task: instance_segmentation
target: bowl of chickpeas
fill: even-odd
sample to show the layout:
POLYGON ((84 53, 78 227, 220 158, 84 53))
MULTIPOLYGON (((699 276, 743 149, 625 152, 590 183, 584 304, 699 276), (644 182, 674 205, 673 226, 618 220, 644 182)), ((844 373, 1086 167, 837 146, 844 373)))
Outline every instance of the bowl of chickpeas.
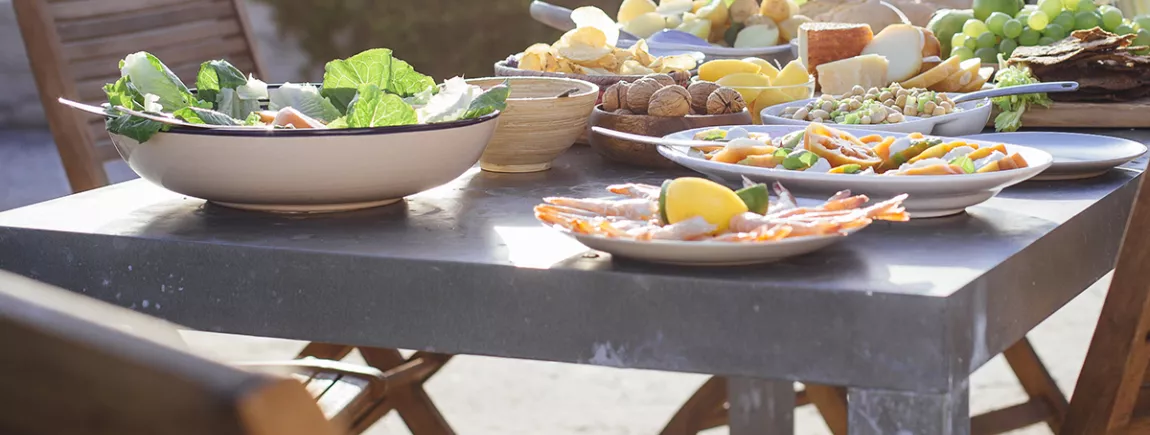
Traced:
POLYGON ((856 85, 851 92, 840 95, 823 94, 819 97, 771 106, 763 109, 759 116, 764 124, 803 125, 812 122, 843 125, 851 128, 910 133, 915 132, 953 136, 979 133, 990 117, 991 107, 989 100, 955 103, 949 94, 920 89, 907 89, 893 83, 890 87, 865 89, 856 85))

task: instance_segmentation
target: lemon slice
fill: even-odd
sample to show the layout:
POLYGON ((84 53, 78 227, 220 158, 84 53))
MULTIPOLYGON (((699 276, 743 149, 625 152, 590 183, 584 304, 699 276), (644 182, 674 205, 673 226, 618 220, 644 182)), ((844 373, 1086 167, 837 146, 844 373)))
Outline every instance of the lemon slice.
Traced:
POLYGON ((732 217, 748 211, 748 206, 739 195, 727 187, 709 180, 693 177, 685 177, 673 180, 664 184, 660 198, 661 214, 665 216, 667 224, 674 224, 698 216, 717 227, 715 233, 720 233, 726 230, 732 217))
POLYGON ((757 74, 762 70, 762 66, 748 61, 732 59, 723 59, 719 60, 713 60, 706 62, 699 67, 698 74, 700 80, 715 82, 730 75, 742 73, 757 74))

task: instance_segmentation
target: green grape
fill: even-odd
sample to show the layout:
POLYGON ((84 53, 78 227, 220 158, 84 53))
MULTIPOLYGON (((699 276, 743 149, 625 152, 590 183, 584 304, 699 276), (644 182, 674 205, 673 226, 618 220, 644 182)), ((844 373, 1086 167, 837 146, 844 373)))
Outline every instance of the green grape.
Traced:
POLYGON ((1018 43, 1012 39, 1003 39, 998 47, 998 51, 1003 54, 1004 57, 1009 58, 1013 52, 1018 46, 1018 43))
POLYGON ((982 63, 991 63, 993 64, 998 63, 997 57, 998 51, 994 48, 986 47, 988 48, 980 48, 974 52, 974 55, 979 58, 980 58, 982 63))
POLYGON ((1056 23, 1050 23, 1043 32, 1043 36, 1049 37, 1053 39, 1059 40, 1064 38, 1068 35, 1066 29, 1062 26, 1056 23))
POLYGON ((1057 16, 1062 10, 1062 5, 1060 0, 1038 0, 1038 8, 1049 16, 1052 17, 1057 16))
POLYGON ((998 41, 994 34, 990 33, 985 33, 976 38, 977 48, 984 48, 993 47, 997 45, 998 41))
POLYGON ((1102 21, 1104 29, 1111 31, 1123 24, 1123 17, 1121 12, 1116 8, 1111 7, 1102 11, 1102 21))
POLYGON ((976 19, 972 19, 965 22, 963 26, 962 32, 971 38, 976 38, 980 35, 989 31, 989 30, 985 23, 976 19))
POLYGON ((1003 35, 1008 38, 1017 38, 1021 34, 1023 30, 1023 26, 1021 22, 1017 20, 1012 19, 1004 23, 1003 30, 1003 35))
POLYGON ((1115 28, 1113 32, 1118 35, 1125 35, 1129 34, 1134 33, 1134 29, 1130 25, 1122 24, 1115 28))
POLYGON ((1040 11, 1036 11, 1029 16, 1027 22, 1030 28, 1041 31, 1046 28, 1047 24, 1049 24, 1049 18, 1046 13, 1040 11))
POLYGON ((953 49, 950 56, 958 56, 962 60, 967 60, 975 57, 975 52, 965 47, 958 47, 953 49))
POLYGON ((967 39, 969 39, 969 37, 962 33, 956 33, 952 36, 951 41, 950 47, 955 48, 962 47, 967 39))
POLYGON ((1091 29, 1099 26, 1098 17, 1092 12, 1087 11, 1083 12, 1078 12, 1075 17, 1075 21, 1074 30, 1080 30, 1091 29))
POLYGON ((974 50, 978 48, 977 43, 977 38, 972 38, 968 37, 964 42, 963 46, 973 51, 974 50))
POLYGON ((1061 0, 1061 3, 1064 9, 1072 12, 1077 10, 1078 0, 1061 0))
MULTIPOLYGON (((1008 15, 1000 12, 994 12, 986 19, 986 24, 990 31, 997 35, 1002 36, 1003 34, 1003 25, 1012 18, 1008 15)), ((1054 2, 1058 0, 1050 0, 1054 2)))
POLYGON ((1039 39, 1038 44, 1039 45, 1050 45, 1058 41, 1052 38, 1043 36, 1039 39))
POLYGON ((1146 29, 1150 29, 1150 15, 1143 15, 1136 17, 1132 20, 1134 24, 1135 30, 1146 29))
POLYGON ((1079 0, 1076 9, 1077 12, 1081 12, 1092 11, 1098 9, 1092 0, 1079 0))
POLYGON ((1014 18, 1024 23, 1027 21, 1032 11, 1023 10, 1016 14, 1014 18))
POLYGON ((1032 29, 1024 29, 1020 36, 1018 38, 1018 43, 1022 46, 1032 46, 1036 45, 1041 37, 1041 33, 1032 29))
MULTIPOLYGON (((1150 29, 1142 28, 1137 31, 1137 35, 1134 39, 1130 45, 1135 46, 1150 46, 1150 29)), ((1146 49, 1135 53, 1137 54, 1144 55, 1150 52, 1150 49, 1146 49)))
POLYGON ((1075 22, 1075 17, 1073 13, 1069 11, 1063 11, 1056 16, 1052 22, 1053 23, 1058 24, 1064 29, 1073 29, 1075 22))

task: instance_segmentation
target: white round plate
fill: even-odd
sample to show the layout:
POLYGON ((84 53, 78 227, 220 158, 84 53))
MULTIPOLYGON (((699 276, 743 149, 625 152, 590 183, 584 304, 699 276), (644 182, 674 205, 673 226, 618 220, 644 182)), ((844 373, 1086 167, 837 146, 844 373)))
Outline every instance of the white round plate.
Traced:
MULTIPOLYGON (((685 167, 710 176, 737 183, 744 177, 757 182, 779 182, 796 193, 831 195, 838 191, 848 190, 856 194, 865 194, 876 200, 882 200, 905 193, 910 197, 903 203, 912 218, 940 217, 959 213, 966 208, 986 201, 1003 189, 1033 177, 1052 165, 1052 156, 1045 151, 1023 146, 1006 144, 1007 151, 1020 153, 1030 165, 1026 168, 986 173, 958 175, 893 176, 819 173, 765 168, 716 162, 704 159, 699 152, 680 147, 659 145, 658 150, 661 155, 685 167)), ((803 129, 799 126, 750 125, 741 127, 749 132, 769 134, 773 137, 803 129)), ((664 136, 668 139, 692 139, 695 133, 714 128, 708 127, 684 131, 664 136)), ((870 134, 874 131, 842 128, 840 130, 859 136, 870 134)), ((960 140, 987 145, 997 144, 964 138, 943 140, 960 140)), ((889 136, 902 137, 907 133, 885 132, 889 136)))
POLYGON ((970 135, 966 138, 983 141, 1009 143, 1031 147, 1048 152, 1053 156, 1053 164, 1045 171, 1034 177, 1034 180, 1067 180, 1088 178, 1101 175, 1113 168, 1126 163, 1141 156, 1147 152, 1147 147, 1140 143, 1126 139, 1108 136, 1073 133, 1047 132, 1014 132, 970 135))
MULTIPOLYGON (((826 124, 836 127, 864 130, 909 133, 917 132, 925 134, 933 134, 941 136, 959 136, 976 134, 982 131, 986 125, 991 115, 992 106, 987 98, 982 100, 961 103, 957 106, 962 110, 938 117, 924 118, 909 116, 905 122, 889 124, 852 125, 826 124)), ((810 98, 781 104, 765 108, 760 112, 761 122, 765 125, 791 125, 804 126, 809 125, 809 121, 796 120, 780 116, 787 107, 802 107, 817 98, 810 98)))
POLYGON ((671 241, 667 240, 642 241, 577 234, 564 231, 589 248, 608 253, 614 256, 665 264, 700 266, 730 266, 768 263, 812 252, 830 245, 846 237, 840 234, 789 238, 770 242, 671 241))

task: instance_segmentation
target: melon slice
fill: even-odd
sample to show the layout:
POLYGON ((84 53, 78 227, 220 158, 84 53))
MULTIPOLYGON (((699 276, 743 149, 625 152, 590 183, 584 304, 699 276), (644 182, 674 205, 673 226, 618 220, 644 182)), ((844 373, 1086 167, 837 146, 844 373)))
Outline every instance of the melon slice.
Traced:
POLYGON ((927 71, 901 83, 904 88, 928 88, 946 79, 960 70, 961 58, 957 56, 951 56, 950 58, 927 71))
POLYGON ((942 81, 930 87, 933 90, 940 92, 959 92, 973 81, 978 75, 979 69, 982 61, 978 58, 973 58, 961 62, 959 66, 959 70, 942 81))
POLYGON ((925 37, 922 31, 915 26, 903 24, 897 24, 888 26, 876 35, 864 49, 861 54, 875 54, 886 57, 888 61, 887 82, 901 82, 911 78, 919 73, 923 59, 922 53, 925 43, 925 37))
POLYGON ((978 74, 967 87, 964 87, 960 92, 972 92, 980 90, 987 82, 991 77, 993 75, 994 69, 990 67, 979 68, 978 74))

